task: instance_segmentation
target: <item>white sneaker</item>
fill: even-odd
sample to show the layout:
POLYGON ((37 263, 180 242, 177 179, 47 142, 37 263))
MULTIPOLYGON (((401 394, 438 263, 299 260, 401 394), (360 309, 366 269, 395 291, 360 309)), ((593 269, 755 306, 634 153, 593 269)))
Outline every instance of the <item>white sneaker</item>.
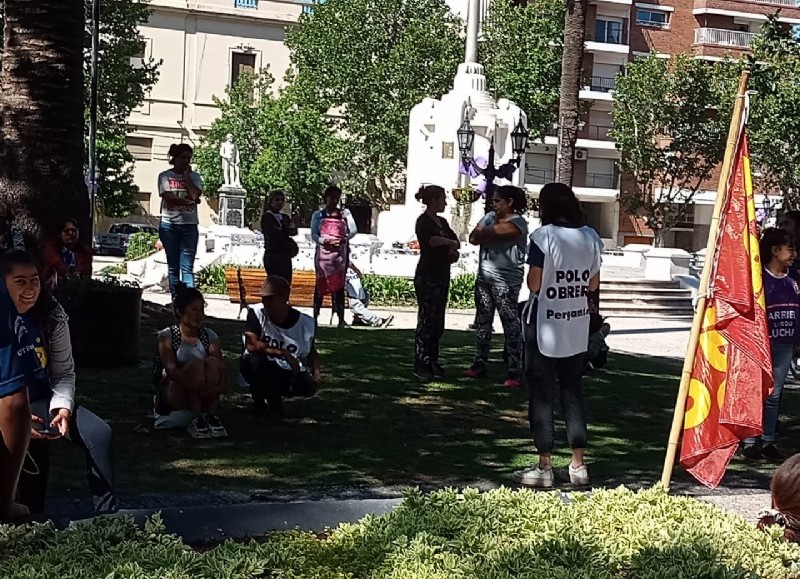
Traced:
POLYGON ((202 416, 198 416, 191 421, 187 427, 187 431, 190 436, 195 439, 208 439, 212 438, 212 433, 205 420, 202 416))
POLYGON ((577 467, 573 467, 570 463, 568 470, 570 481, 571 484, 575 486, 589 486, 589 481, 588 470, 585 464, 583 464, 577 467))
POLYGON ((514 472, 511 479, 522 485, 539 488, 551 488, 554 484, 554 475, 552 467, 548 466, 543 469, 537 465, 526 469, 514 472))

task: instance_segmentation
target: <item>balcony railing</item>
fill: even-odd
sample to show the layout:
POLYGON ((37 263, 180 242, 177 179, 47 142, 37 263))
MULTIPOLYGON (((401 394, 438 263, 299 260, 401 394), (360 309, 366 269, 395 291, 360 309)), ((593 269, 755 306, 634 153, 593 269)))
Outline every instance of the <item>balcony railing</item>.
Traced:
POLYGON ((525 174, 525 180, 526 184, 541 185, 547 184, 553 182, 555 179, 555 174, 554 170, 548 169, 543 169, 532 167, 526 167, 525 174))
POLYGON ((611 174, 591 173, 587 173, 585 177, 585 187, 591 188, 618 189, 619 175, 611 174))
POLYGON ((258 0, 234 0, 234 8, 258 9, 258 0))
POLYGON ((613 141, 613 139, 609 134, 613 127, 604 125, 586 125, 580 137, 592 140, 613 141))
POLYGON ((707 44, 721 46, 728 46, 745 49, 749 48, 752 41, 756 35, 755 33, 743 32, 724 29, 710 28, 699 28, 695 30, 695 44, 707 44))
POLYGON ((790 7, 800 7, 800 0, 749 0, 749 1, 762 4, 768 4, 785 6, 790 7))
POLYGON ((616 83, 616 79, 612 77, 608 77, 592 76, 589 83, 590 90, 598 92, 603 92, 607 93, 613 91, 616 83))

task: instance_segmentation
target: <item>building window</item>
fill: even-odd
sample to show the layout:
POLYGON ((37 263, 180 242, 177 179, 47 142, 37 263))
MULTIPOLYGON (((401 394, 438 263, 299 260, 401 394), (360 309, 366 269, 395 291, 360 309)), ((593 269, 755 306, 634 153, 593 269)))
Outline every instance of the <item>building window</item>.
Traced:
POLYGON ((148 58, 149 39, 142 39, 138 46, 137 51, 130 58, 130 63, 131 67, 135 69, 139 69, 143 67, 146 59, 148 58))
POLYGON ((258 5, 258 0, 234 0, 234 4, 235 8, 257 9, 258 5))
POLYGON ((256 55, 253 53, 232 52, 232 64, 230 84, 231 87, 235 87, 240 79, 241 75, 246 73, 251 75, 255 74, 256 55))
POLYGON ((637 25, 660 28, 669 28, 669 13, 655 10, 643 9, 637 9, 636 18, 637 25))
POLYGON ((140 161, 152 161, 152 152, 153 138, 128 136, 126 139, 126 145, 128 150, 135 160, 140 161))
POLYGON ((302 14, 312 14, 314 5, 319 4, 325 3, 326 0, 304 0, 302 8, 302 14))
POLYGON ((623 22, 615 20, 609 20, 597 19, 595 25, 595 41, 603 43, 614 44, 625 44, 625 37, 623 31, 623 22))

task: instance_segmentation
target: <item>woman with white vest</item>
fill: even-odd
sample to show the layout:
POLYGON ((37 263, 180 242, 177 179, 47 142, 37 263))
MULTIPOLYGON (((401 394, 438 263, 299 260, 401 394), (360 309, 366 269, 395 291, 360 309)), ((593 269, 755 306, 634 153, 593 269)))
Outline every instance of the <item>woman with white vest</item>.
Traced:
POLYGON ((554 424, 553 407, 556 385, 560 388, 561 401, 572 458, 568 471, 570 481, 573 485, 586 486, 589 481, 584 455, 587 444, 587 429, 582 392, 583 359, 588 347, 590 311, 598 301, 602 243, 596 232, 585 224, 585 217, 572 189, 562 183, 551 183, 544 186, 539 197, 541 227, 531 234, 528 258, 530 268, 527 281, 531 296, 523 314, 527 337, 536 337, 526 340, 525 370, 529 389, 529 418, 534 440, 539 456, 538 464, 513 474, 514 481, 528 486, 553 487, 554 479, 551 459, 554 446, 554 424))

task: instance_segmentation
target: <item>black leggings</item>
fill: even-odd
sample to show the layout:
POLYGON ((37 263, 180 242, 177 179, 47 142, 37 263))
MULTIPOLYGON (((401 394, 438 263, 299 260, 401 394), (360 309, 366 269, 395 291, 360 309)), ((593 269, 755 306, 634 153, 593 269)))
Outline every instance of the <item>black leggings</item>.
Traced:
POLYGON ((450 282, 449 277, 432 277, 421 275, 417 275, 414 280, 415 291, 418 304, 418 316, 415 337, 415 362, 417 366, 428 366, 439 361, 439 344, 444 332, 450 282))
MULTIPOLYGON (((99 514, 116 512, 118 508, 114 488, 115 475, 112 442, 112 431, 107 423, 84 407, 77 406, 71 416, 67 440, 85 451, 87 474, 95 510, 99 514)), ((49 472, 49 448, 51 441, 32 438, 19 483, 20 500, 34 514, 44 513, 49 472)), ((50 399, 31 402, 31 412, 49 423, 51 416, 49 410, 50 399)))
POLYGON ((309 372, 302 372, 296 376, 292 371, 280 366, 273 360, 264 354, 247 354, 242 357, 240 367, 242 375, 249 385, 254 404, 255 410, 263 410, 267 404, 272 411, 279 415, 283 413, 283 406, 282 399, 290 397, 309 397, 315 395, 318 385, 309 372))
MULTIPOLYGON (((332 308, 339 318, 340 323, 344 323, 345 305, 345 290, 344 288, 331 294, 332 298, 332 308)), ((313 299, 314 317, 315 321, 316 321, 322 308, 324 297, 315 290, 313 299)))
POLYGON ((268 276, 275 275, 282 277, 288 281, 291 286, 292 279, 292 258, 287 254, 277 254, 265 253, 263 260, 265 269, 268 276))

